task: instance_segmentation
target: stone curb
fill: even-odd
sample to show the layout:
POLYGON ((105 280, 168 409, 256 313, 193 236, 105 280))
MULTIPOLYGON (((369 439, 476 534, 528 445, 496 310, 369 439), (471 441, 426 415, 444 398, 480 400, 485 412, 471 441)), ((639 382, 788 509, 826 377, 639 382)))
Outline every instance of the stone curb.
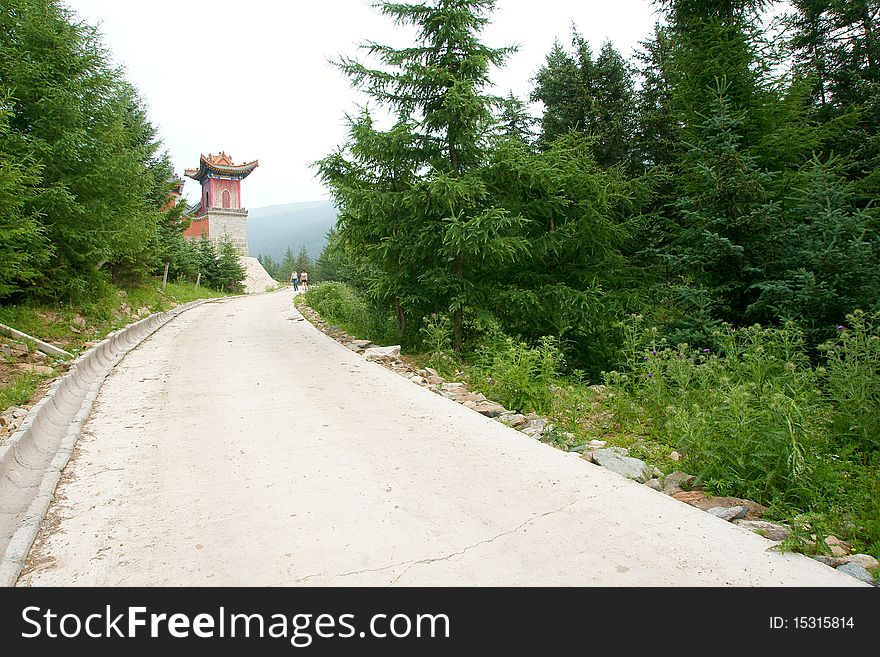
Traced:
POLYGON ((46 395, 32 408, 18 429, 0 449, 0 548, 2 555, 0 562, 0 586, 14 586, 54 495, 55 489, 104 380, 123 357, 161 327, 179 315, 202 304, 224 300, 224 298, 196 300, 162 313, 155 313, 110 334, 103 340, 74 360, 68 372, 54 381, 46 395))

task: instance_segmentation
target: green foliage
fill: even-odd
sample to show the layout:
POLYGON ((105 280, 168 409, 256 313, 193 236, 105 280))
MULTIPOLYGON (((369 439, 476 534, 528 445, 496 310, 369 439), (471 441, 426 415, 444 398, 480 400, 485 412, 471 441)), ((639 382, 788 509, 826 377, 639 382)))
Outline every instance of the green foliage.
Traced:
POLYGON ((170 169, 167 159, 157 153, 160 144, 135 91, 111 65, 96 30, 75 20, 69 9, 56 0, 20 0, 13 9, 0 10, 0 33, 3 43, 0 71, 3 116, 0 136, 0 176, 13 185, 15 202, 4 209, 2 250, 12 244, 25 251, 10 262, 0 279, 7 282, 2 294, 13 292, 24 281, 41 276, 41 285, 28 288, 26 293, 70 297, 86 295, 99 279, 132 280, 155 268, 154 240, 167 194, 170 169), (17 168, 25 177, 16 184, 17 168))
POLYGON ((41 381, 52 375, 38 374, 27 372, 17 377, 8 385, 0 385, 0 412, 14 405, 20 405, 29 401, 41 381))
POLYGON ((535 79, 536 85, 531 98, 544 104, 544 113, 541 123, 541 144, 546 148, 557 139, 571 131, 579 131, 593 137, 593 149, 596 161, 602 167, 617 165, 632 166, 636 100, 630 67, 610 42, 606 42, 594 61, 589 45, 581 35, 574 31, 572 36, 573 54, 567 53, 557 41, 535 79))
POLYGON ((25 208, 25 200, 32 192, 32 187, 38 179, 38 168, 30 157, 17 161, 7 151, 7 141, 9 137, 9 120, 11 113, 6 107, 9 101, 0 95, 0 264, 0 299, 22 289, 24 285, 39 278, 43 267, 49 259, 50 248, 44 236, 45 232, 36 216, 25 208))
POLYGON ((834 327, 847 314, 859 308, 869 311, 880 310, 880 270, 876 267, 880 256, 880 237, 871 218, 865 213, 855 208, 846 189, 832 168, 814 158, 804 169, 802 182, 789 201, 786 226, 778 232, 774 249, 775 257, 766 266, 767 275, 753 285, 761 293, 747 310, 748 316, 762 322, 778 318, 795 319, 805 330, 811 345, 818 345, 834 333, 834 327))
POLYGON ((427 353, 433 356, 438 355, 442 356, 450 354, 452 350, 452 324, 450 319, 446 316, 440 315, 434 313, 429 317, 424 318, 420 331, 423 337, 423 346, 427 353))
POLYGON ((215 278, 207 280, 209 284, 221 290, 232 293, 241 293, 243 289, 242 284, 246 276, 245 268, 242 264, 236 249, 229 241, 224 239, 221 243, 216 255, 216 271, 215 278))
POLYGON ((742 148, 742 114, 733 111, 726 86, 717 89, 711 115, 699 126, 699 132, 682 159, 680 184, 681 195, 676 204, 679 214, 676 222, 668 227, 669 239, 666 258, 669 268, 679 275, 682 286, 702 292, 710 305, 712 315, 734 323, 742 323, 746 309, 752 301, 754 284, 761 278, 768 249, 768 227, 775 223, 776 208, 769 197, 768 189, 773 177, 758 167, 756 159, 742 148))
POLYGON ((500 64, 511 50, 489 48, 478 40, 494 4, 493 0, 435 0, 427 4, 378 3, 378 10, 399 24, 413 26, 417 33, 415 46, 401 49, 370 43, 362 47, 382 64, 380 69, 372 69, 352 59, 344 58, 337 65, 355 84, 398 119, 389 130, 379 130, 366 109, 350 121, 349 142, 318 163, 322 179, 330 187, 340 211, 337 229, 349 252, 371 266, 370 292, 376 298, 396 305, 398 332, 406 331, 407 317, 420 318, 439 309, 452 313, 454 347, 461 350, 465 307, 478 305, 485 292, 481 271, 523 249, 514 232, 522 220, 493 205, 478 171, 484 160, 498 98, 485 94, 490 67, 500 64))
POLYGON ((316 311, 329 323, 337 325, 350 334, 381 344, 391 344, 395 336, 393 319, 388 311, 378 306, 346 284, 337 282, 327 282, 309 287, 304 296, 305 302, 316 311))
POLYGON ((325 248, 315 262, 311 274, 314 278, 314 282, 329 281, 336 281, 343 282, 356 287, 363 287, 365 282, 365 272, 348 250, 337 230, 333 229, 328 234, 325 248))
POLYGON ((826 395, 833 405, 833 433, 841 447, 854 449, 860 452, 866 459, 875 458, 880 454, 880 354, 880 314, 867 315, 860 311, 847 316, 847 324, 839 326, 837 339, 823 345, 822 351, 825 357, 824 378, 824 389, 826 395))
POLYGON ((505 336, 495 336, 479 353, 477 367, 480 374, 476 381, 477 386, 486 396, 499 402, 509 409, 524 412, 549 413, 552 407, 554 387, 562 364, 562 356, 555 339, 546 335, 535 348, 505 336))
POLYGON ((851 317, 853 325, 835 348, 829 344, 829 357, 825 369, 812 368, 806 352, 803 335, 792 323, 782 328, 727 328, 713 335, 717 350, 698 349, 682 344, 673 348, 652 342, 652 334, 634 330, 634 343, 649 344, 630 354, 632 364, 628 369, 609 373, 606 380, 616 421, 626 430, 646 433, 653 439, 674 446, 684 454, 683 468, 696 474, 711 493, 746 497, 768 505, 783 517, 805 512, 820 513, 839 532, 869 543, 880 539, 877 507, 864 503, 877 491, 877 473, 870 470, 869 464, 876 466, 876 445, 868 427, 875 427, 878 389, 877 360, 880 338, 875 328, 860 317, 851 317))

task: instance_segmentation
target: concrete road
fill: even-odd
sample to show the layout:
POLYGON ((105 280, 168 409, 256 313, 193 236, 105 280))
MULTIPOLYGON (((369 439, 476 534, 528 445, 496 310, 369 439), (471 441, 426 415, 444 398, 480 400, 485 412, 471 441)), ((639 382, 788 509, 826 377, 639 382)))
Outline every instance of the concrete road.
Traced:
POLYGON ((528 437, 420 387, 347 350, 304 321, 296 321, 289 291, 200 306, 171 322, 126 357, 106 381, 18 585, 759 585, 861 585, 856 580, 799 555, 769 553, 767 540, 528 437))

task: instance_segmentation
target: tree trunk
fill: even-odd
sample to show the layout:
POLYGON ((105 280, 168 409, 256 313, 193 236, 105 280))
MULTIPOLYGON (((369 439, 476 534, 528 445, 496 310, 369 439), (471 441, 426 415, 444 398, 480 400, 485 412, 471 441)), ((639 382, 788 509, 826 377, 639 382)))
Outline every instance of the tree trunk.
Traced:
POLYGON ((873 22, 867 2, 864 2, 862 8, 862 25, 864 33, 866 57, 870 74, 872 79, 876 80, 878 73, 877 69, 879 65, 877 47, 873 26, 873 22))
POLYGON ((396 314, 397 322, 397 334, 399 339, 403 336, 406 326, 406 321, 405 312, 399 297, 395 297, 396 314))
MULTIPOLYGON (((456 353, 460 353, 462 349, 463 343, 462 327, 463 321, 463 313, 460 305, 455 312, 453 318, 453 348, 456 353)), ((464 279, 463 266, 463 258, 458 254, 455 261, 455 270, 456 276, 460 279, 464 279)))

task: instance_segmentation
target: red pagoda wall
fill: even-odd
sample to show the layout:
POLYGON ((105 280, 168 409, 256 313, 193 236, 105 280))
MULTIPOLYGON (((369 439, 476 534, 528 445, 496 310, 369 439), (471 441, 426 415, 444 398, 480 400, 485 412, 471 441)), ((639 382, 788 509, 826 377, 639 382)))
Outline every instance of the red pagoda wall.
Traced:
POLYGON ((229 209, 241 209, 240 186, 240 180, 228 180, 212 178, 209 181, 211 201, 211 207, 218 208, 223 208, 223 192, 228 190, 230 199, 229 209))
POLYGON ((186 237, 198 239, 203 236, 208 237, 208 221, 206 217, 198 218, 192 217, 190 225, 185 229, 183 233, 186 237))

